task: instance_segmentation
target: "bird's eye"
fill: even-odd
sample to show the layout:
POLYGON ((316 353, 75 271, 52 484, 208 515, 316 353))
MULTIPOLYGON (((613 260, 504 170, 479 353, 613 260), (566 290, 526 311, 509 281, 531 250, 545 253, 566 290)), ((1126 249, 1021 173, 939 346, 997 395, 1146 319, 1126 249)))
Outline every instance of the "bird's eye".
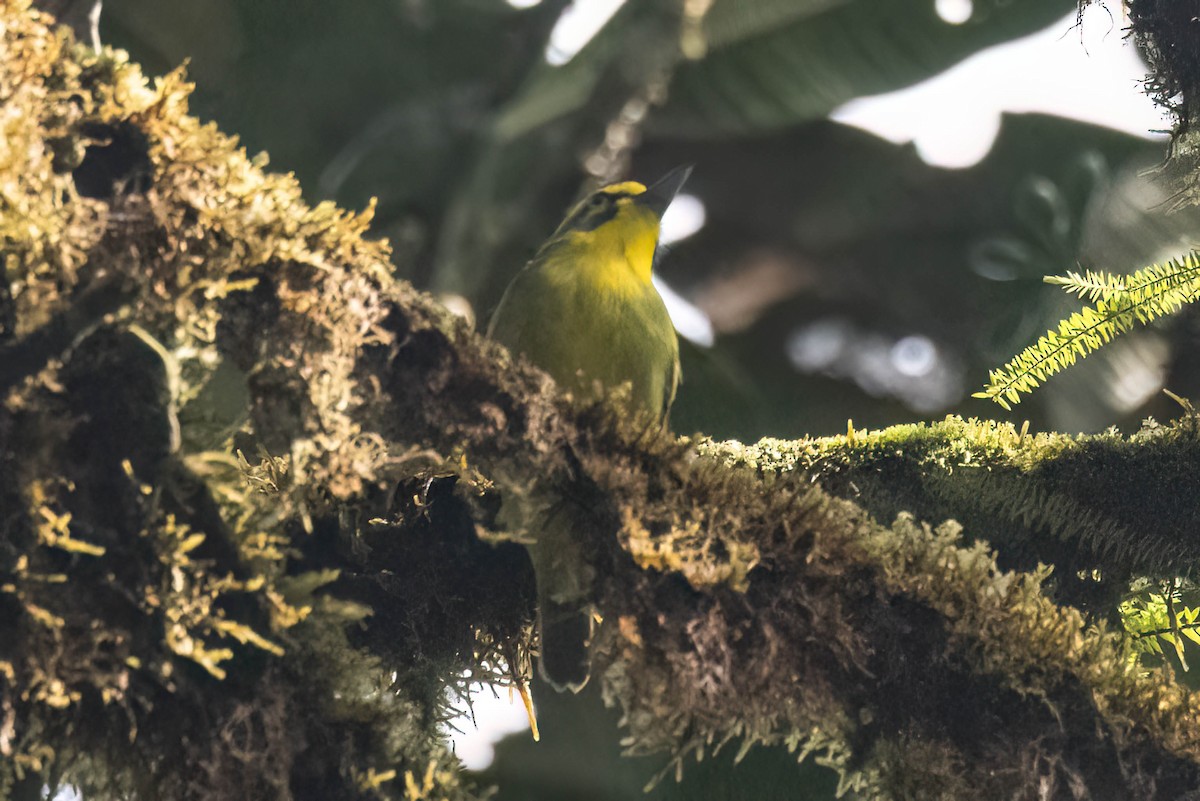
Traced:
POLYGON ((592 196, 591 200, 589 205, 594 208, 598 208, 604 205, 606 199, 604 195, 598 194, 592 196))

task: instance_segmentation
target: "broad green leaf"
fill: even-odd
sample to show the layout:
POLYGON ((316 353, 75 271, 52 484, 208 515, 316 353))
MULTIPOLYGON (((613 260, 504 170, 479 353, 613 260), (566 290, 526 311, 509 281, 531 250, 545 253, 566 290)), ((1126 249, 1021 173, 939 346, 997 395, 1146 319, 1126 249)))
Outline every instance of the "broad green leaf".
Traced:
POLYGON ((706 58, 680 66, 671 84, 668 104, 652 116, 653 131, 693 136, 727 135, 781 127, 824 117, 837 106, 856 97, 886 92, 911 85, 942 71, 983 48, 1039 30, 1066 16, 1077 6, 1069 0, 977 0, 971 20, 956 26, 940 19, 931 0, 847 0, 843 2, 801 2, 790 5, 797 10, 786 14, 789 4, 776 0, 717 0, 705 21, 710 45, 706 58))

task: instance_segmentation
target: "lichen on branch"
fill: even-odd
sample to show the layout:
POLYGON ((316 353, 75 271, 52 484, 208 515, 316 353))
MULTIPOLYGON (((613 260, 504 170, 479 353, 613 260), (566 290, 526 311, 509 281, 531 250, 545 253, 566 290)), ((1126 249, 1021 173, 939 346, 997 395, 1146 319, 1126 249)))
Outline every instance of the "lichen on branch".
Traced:
MULTIPOLYGON (((986 545, 986 519, 966 533, 839 497, 835 456, 848 473, 879 455, 854 449, 768 466, 620 417, 607 404, 573 407, 542 374, 481 337, 392 273, 387 243, 367 238, 370 216, 302 202, 298 185, 187 114, 188 83, 176 72, 150 86, 121 54, 80 49, 23 0, 0 7, 0 99, 21 113, 2 116, 0 238, 5 267, 3 354, 21 353, 0 410, 0 781, 15 792, 62 779, 99 792, 158 798, 466 798, 476 794, 437 734, 451 689, 467 675, 497 684, 526 681, 531 667, 533 579, 522 545, 547 513, 568 514, 601 618, 593 658, 607 700, 623 708, 632 750, 682 759, 730 743, 781 742, 834 766, 863 797, 1012 797, 1073 792, 1079 797, 1173 798, 1200 782, 1196 702, 1164 676, 1139 672, 1123 639, 1046 595, 1046 571, 1004 572, 986 545), (120 288, 106 304, 81 303, 107 281, 120 288)), ((941 450, 967 454, 980 439, 947 424, 941 450)), ((1039 454, 1049 466, 1072 450, 1058 439, 1039 454)), ((895 511, 920 509, 897 490, 895 511)), ((920 439, 920 431, 893 429, 895 441, 920 439)))
POLYGON ((1195 503, 1200 483, 1192 466, 1200 456, 1200 435, 1195 414, 1188 411, 1170 425, 1148 420, 1132 437, 1113 431, 1077 436, 1017 429, 1012 424, 950 417, 932 424, 899 425, 875 432, 857 431, 853 435, 785 441, 766 439, 754 445, 704 443, 700 450, 717 458, 767 473, 795 471, 811 477, 830 493, 856 501, 879 520, 889 521, 906 510, 925 520, 957 520, 971 537, 985 539, 998 549, 1004 566, 1035 570, 1039 563, 1052 564, 1059 598, 1078 604, 1107 603, 1100 614, 1114 607, 1132 575, 1161 578, 1190 574, 1200 556, 1190 532, 1200 525, 1200 508, 1195 503))

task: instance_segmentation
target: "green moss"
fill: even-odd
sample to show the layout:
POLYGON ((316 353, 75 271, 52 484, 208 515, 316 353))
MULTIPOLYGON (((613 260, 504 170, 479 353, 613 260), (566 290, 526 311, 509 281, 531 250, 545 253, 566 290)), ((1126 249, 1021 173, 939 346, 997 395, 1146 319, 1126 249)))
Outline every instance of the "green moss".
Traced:
POLYGON ((808 475, 834 494, 855 500, 885 524, 906 510, 926 520, 958 519, 970 536, 983 538, 1000 548, 1006 566, 1031 569, 1043 562, 1055 565, 1064 601, 1109 605, 1131 574, 1166 576, 1190 572, 1200 554, 1188 533, 1200 522, 1193 499, 1200 490, 1200 481, 1189 467, 1200 454, 1194 418, 1187 416, 1167 426, 1150 421, 1131 438, 1112 431, 1086 436, 1021 432, 1009 424, 950 417, 938 423, 897 426, 881 431, 789 442, 766 440, 748 447, 737 443, 704 443, 700 450, 731 465, 744 465, 764 473, 795 471, 808 475), (1097 571, 1108 584, 1107 590, 1075 576, 1097 571))
POLYGON ((1120 575, 1120 546, 1136 569, 1179 569, 1194 546, 1168 538, 1193 529, 1193 472, 1194 423, 1148 428, 1134 438, 1029 436, 999 424, 957 420, 821 440, 697 446, 619 417, 604 403, 572 408, 542 374, 469 331, 428 297, 392 279, 387 243, 363 239, 371 215, 305 205, 293 178, 268 173, 225 135, 187 115, 188 86, 180 72, 149 85, 121 55, 76 49, 21 0, 0 8, 6 56, 0 63, 0 96, 19 110, 0 121, 0 239, 16 334, 25 367, 6 384, 0 423, 0 783, 65 778, 96 794, 186 798, 471 797, 435 729, 448 712, 444 692, 468 672, 497 684, 525 681, 531 668, 531 576, 521 542, 549 509, 565 509, 579 547, 570 552, 603 619, 593 649, 606 698, 623 709, 630 751, 668 753, 674 761, 732 744, 778 743, 831 766, 864 798, 904 798, 924 786, 945 797, 1022 797, 1047 786, 1137 798, 1184 793, 1199 781, 1195 701, 1161 676, 1133 673, 1124 639, 1049 599, 1040 560, 1055 561, 1060 594, 1070 565, 1120 575), (107 306, 81 302, 104 279, 122 285, 107 306), (216 380, 234 388, 232 408, 218 409, 206 391, 216 380), (985 539, 992 542, 1025 573, 1001 570, 985 539))
MULTIPOLYGON (((383 637, 352 643, 346 635, 372 612, 337 582, 376 577, 393 567, 385 558, 370 566, 336 557, 366 518, 388 515, 387 484, 430 471, 430 460, 397 460, 379 435, 364 430, 360 417, 379 392, 357 375, 362 349, 387 341, 380 329, 391 272, 386 244, 361 238, 371 217, 303 203, 294 178, 266 173, 228 137, 186 115, 189 85, 175 72, 150 85, 122 53, 79 48, 24 1, 0 9, 0 94, 10 112, 0 122, 0 249, 14 326, 1 354, 0 465, 0 786, 63 779, 96 796, 231 798, 413 797, 411 782, 433 798, 469 796, 435 730, 447 704, 440 684, 529 639, 523 584, 496 601, 505 625, 462 619, 455 640, 431 634, 406 649, 370 651, 383 637), (235 408, 214 404, 213 381, 238 388, 235 408), (325 559, 320 571, 309 570, 309 557, 325 559), (476 634, 491 644, 476 654, 476 634)), ((392 599, 412 616, 455 576, 425 583, 423 595, 392 599)), ((396 557, 435 573, 443 552, 411 550, 396 557)), ((389 535, 402 540, 419 521, 396 520, 389 535)), ((463 559, 482 561, 491 549, 477 544, 463 559)))

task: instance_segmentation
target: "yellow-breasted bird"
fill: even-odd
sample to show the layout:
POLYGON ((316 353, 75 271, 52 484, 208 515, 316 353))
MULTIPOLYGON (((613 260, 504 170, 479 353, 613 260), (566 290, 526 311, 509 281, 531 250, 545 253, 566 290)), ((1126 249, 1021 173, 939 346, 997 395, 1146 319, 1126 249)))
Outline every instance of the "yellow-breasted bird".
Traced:
MULTIPOLYGON (((629 404, 665 423, 680 377, 678 341, 668 311, 650 280, 662 215, 692 170, 688 166, 675 169, 650 187, 631 181, 605 186, 578 203, 507 288, 491 320, 488 335, 530 359, 577 399, 594 400, 598 389, 630 384, 629 404)), ((550 519, 529 548, 538 586, 542 676, 559 689, 581 690, 589 675, 587 644, 591 631, 591 616, 586 604, 590 581, 577 570, 579 547, 571 537, 568 521, 550 519)))

